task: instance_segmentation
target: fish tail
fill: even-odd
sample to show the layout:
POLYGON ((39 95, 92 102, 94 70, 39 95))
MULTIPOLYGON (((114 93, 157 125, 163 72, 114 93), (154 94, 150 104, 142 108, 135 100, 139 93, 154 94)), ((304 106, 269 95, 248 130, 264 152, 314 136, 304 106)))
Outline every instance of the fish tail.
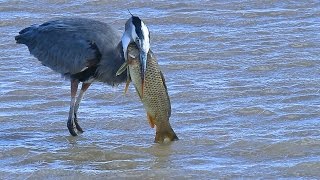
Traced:
POLYGON ((155 142, 158 143, 167 143, 165 142, 175 141, 179 139, 176 134, 173 130, 169 124, 169 127, 161 129, 162 128, 157 127, 156 135, 155 138, 155 142))

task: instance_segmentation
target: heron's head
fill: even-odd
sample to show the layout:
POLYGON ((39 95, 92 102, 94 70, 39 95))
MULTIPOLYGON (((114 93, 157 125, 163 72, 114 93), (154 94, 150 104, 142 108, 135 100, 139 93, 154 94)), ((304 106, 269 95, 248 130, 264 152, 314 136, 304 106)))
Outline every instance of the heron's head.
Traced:
POLYGON ((123 34, 122 40, 123 46, 127 46, 123 48, 125 48, 126 49, 129 44, 133 42, 136 44, 140 52, 141 70, 142 77, 141 77, 144 81, 145 72, 146 74, 147 57, 150 47, 150 34, 148 29, 144 22, 139 18, 139 17, 131 15, 133 16, 126 22, 124 36, 123 34))

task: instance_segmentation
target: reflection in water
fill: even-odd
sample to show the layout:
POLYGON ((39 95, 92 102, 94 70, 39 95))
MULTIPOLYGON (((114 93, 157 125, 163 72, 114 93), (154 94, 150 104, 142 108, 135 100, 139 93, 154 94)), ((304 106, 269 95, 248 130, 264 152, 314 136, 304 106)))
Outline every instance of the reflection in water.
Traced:
POLYGON ((173 152, 172 147, 172 143, 163 145, 155 144, 150 148, 149 147, 148 151, 154 158, 154 160, 151 166, 151 169, 165 169, 170 167, 171 165, 172 158, 169 158, 172 156, 173 152))

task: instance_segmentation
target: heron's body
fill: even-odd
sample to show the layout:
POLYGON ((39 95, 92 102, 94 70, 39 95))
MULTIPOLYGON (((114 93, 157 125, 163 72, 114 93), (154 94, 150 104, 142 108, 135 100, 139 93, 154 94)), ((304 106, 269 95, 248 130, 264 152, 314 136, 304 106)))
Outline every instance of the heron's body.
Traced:
MULTIPOLYGON (((49 21, 40 25, 34 25, 26 28, 20 31, 18 36, 15 37, 17 43, 27 45, 31 54, 35 56, 42 64, 71 79, 71 100, 68 121, 67 125, 70 133, 75 136, 79 133, 83 132, 77 121, 77 112, 81 101, 85 92, 93 81, 100 81, 111 85, 115 85, 125 81, 128 77, 126 72, 117 77, 116 73, 119 68, 125 61, 124 52, 127 47, 123 47, 123 42, 125 38, 134 39, 140 49, 144 54, 149 51, 149 41, 145 41, 143 35, 149 35, 148 29, 137 16, 132 16, 126 23, 125 30, 122 36, 114 29, 109 25, 105 23, 93 20, 81 18, 63 18, 49 21), (79 94, 76 98, 79 82, 83 83, 79 94), (133 22, 141 21, 139 24, 143 24, 144 26, 137 27, 133 22), (139 36, 136 35, 136 31, 141 31, 144 33, 139 36)), ((130 45, 125 43, 125 46, 130 45)))
POLYGON ((109 25, 105 23, 93 20, 80 18, 65 18, 47 22, 41 25, 34 25, 22 30, 16 38, 17 42, 27 45, 31 54, 35 56, 42 64, 65 76, 77 79, 83 82, 95 80, 101 81, 112 85, 121 83, 127 78, 125 73, 121 76, 116 76, 117 69, 121 66, 124 61, 121 40, 121 35, 109 25))

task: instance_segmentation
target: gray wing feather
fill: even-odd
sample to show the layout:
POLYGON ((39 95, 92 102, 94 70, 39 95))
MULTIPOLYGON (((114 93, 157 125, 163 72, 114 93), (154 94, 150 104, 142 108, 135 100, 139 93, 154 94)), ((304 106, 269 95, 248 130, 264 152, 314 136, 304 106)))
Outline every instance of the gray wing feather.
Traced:
POLYGON ((92 48, 92 44, 95 44, 101 54, 107 53, 113 50, 118 44, 121 36, 110 26, 104 23, 98 21, 78 18, 70 18, 68 19, 61 19, 50 21, 39 26, 34 25, 19 32, 20 35, 16 36, 17 43, 21 43, 27 45, 31 54, 35 56, 42 64, 62 74, 74 74, 79 72, 88 66, 89 61, 94 59, 96 63, 97 53, 97 48, 92 48))

